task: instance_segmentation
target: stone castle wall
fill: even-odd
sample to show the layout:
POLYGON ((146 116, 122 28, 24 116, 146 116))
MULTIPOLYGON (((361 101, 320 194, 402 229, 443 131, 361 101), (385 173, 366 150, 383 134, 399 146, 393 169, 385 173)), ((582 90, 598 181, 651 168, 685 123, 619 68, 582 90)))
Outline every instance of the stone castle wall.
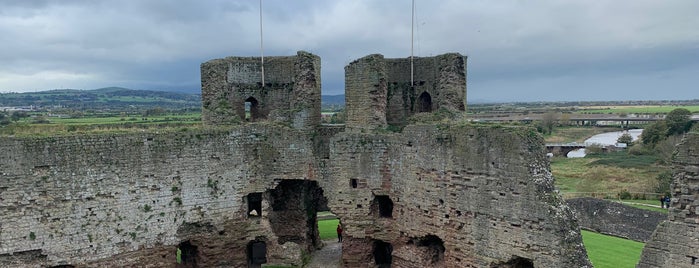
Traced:
POLYGON ((644 247, 638 267, 699 267, 699 133, 687 133, 681 143, 677 145, 677 150, 673 162, 673 175, 671 204, 667 220, 659 224, 648 243, 644 247))
POLYGON ((403 126, 407 124, 410 116, 422 112, 433 112, 442 109, 453 111, 465 111, 466 99, 466 57, 456 53, 451 53, 432 57, 414 58, 414 81, 411 86, 411 63, 410 58, 398 59, 385 59, 382 55, 376 54, 367 56, 351 63, 345 67, 346 99, 347 123, 349 129, 371 129, 382 128, 388 125, 403 126))
MULTIPOLYGON (((183 250, 185 260, 203 267, 244 267, 262 257, 267 264, 300 266, 305 255, 321 246, 315 218, 317 210, 326 206, 339 216, 345 230, 342 261, 346 267, 369 267, 386 264, 395 267, 590 267, 574 216, 554 190, 543 141, 532 128, 468 125, 454 123, 407 125, 400 134, 381 130, 393 115, 388 106, 389 83, 404 83, 403 60, 385 60, 379 55, 370 55, 346 66, 348 127, 318 127, 315 118, 320 116, 319 58, 301 51, 296 57, 269 58, 269 85, 257 85, 255 58, 228 58, 202 63, 203 119, 208 126, 238 124, 244 117, 240 103, 255 98, 257 106, 250 110, 268 117, 248 123, 222 128, 159 133, 119 134, 87 134, 40 138, 0 137, 0 266, 49 266, 53 265, 162 267, 174 264, 176 247, 183 250)), ((465 58, 455 53, 417 60, 422 84, 417 87, 431 95, 433 109, 463 110, 465 91, 465 58)))
POLYGON ((649 239, 659 223, 666 219, 667 215, 661 212, 651 211, 633 207, 607 200, 586 197, 566 200, 568 204, 575 213, 581 228, 591 230, 596 232, 625 238, 641 242, 645 242, 649 239))
POLYGON ((230 263, 242 266, 246 262, 245 247, 247 242, 263 237, 268 240, 271 261, 298 260, 303 243, 280 245, 269 221, 271 210, 265 207, 262 218, 253 221, 247 218, 245 197, 249 193, 266 193, 284 179, 304 180, 314 176, 315 162, 311 154, 311 145, 300 132, 285 128, 270 128, 255 125, 228 131, 193 131, 165 134, 93 135, 41 138, 1 138, 0 143, 0 209, 3 213, 0 222, 0 266, 30 266, 92 263, 96 266, 132 265, 137 264, 163 266, 174 264, 175 246, 188 239, 200 247, 199 265, 208 266, 230 263), (34 256, 25 260, 22 256, 34 256))
POLYGON ((321 183, 324 189, 332 189, 333 194, 328 196, 329 206, 342 220, 347 237, 343 243, 343 263, 348 267, 371 267, 375 262, 374 250, 378 245, 389 244, 392 249, 392 267, 497 267, 515 262, 528 263, 536 267, 582 267, 589 266, 577 226, 570 210, 552 190, 553 183, 540 139, 530 130, 519 128, 508 129, 487 127, 451 126, 417 126, 409 125, 399 134, 374 134, 342 133, 333 140, 327 179, 321 183), (393 209, 390 217, 382 217, 380 201, 387 198, 391 200, 393 209))
POLYGON ((228 124, 235 124, 246 121, 257 121, 268 120, 286 123, 298 129, 311 129, 320 124, 320 90, 321 86, 320 71, 320 57, 300 50, 296 56, 280 57, 265 57, 265 85, 262 85, 261 74, 261 61, 259 57, 231 57, 211 60, 201 65, 202 94, 202 119, 205 123, 213 125, 228 124), (245 103, 251 103, 250 114, 246 116, 245 103))

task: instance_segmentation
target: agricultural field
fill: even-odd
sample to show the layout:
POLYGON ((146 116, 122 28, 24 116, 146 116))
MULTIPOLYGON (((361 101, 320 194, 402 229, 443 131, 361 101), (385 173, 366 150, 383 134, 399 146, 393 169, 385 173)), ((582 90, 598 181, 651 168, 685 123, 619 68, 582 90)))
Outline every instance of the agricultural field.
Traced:
POLYGON ((601 114, 664 114, 668 113, 673 110, 679 108, 683 108, 688 110, 693 113, 699 113, 699 105, 686 105, 681 106, 677 105, 647 105, 627 106, 614 105, 610 106, 587 106, 579 107, 576 111, 576 113, 601 114))

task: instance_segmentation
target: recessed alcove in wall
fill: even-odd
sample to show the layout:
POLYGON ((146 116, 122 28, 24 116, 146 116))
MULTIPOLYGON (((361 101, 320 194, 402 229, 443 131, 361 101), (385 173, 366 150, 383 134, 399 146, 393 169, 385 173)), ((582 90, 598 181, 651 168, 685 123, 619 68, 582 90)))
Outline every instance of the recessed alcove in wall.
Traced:
POLYGON ((372 247, 372 252, 374 259, 375 264, 379 267, 383 268, 384 267, 391 267, 392 259, 392 254, 393 248, 391 244, 387 242, 379 240, 374 240, 372 247))
POLYGON ((245 118, 244 118, 246 121, 253 122, 262 118, 263 117, 260 112, 258 100, 253 97, 250 97, 245 100, 244 106, 245 104, 245 118))
POLYGON ((266 258, 267 249, 265 241, 253 240, 248 243, 246 251, 247 255, 248 265, 251 267, 258 267, 262 264, 267 263, 267 256, 266 258))
POLYGON ((389 196, 385 195, 376 195, 371 203, 371 212, 372 214, 382 218, 392 218, 393 203, 389 196))
POLYGON ((517 256, 513 256, 510 260, 504 263, 499 263, 491 265, 491 267, 496 268, 533 268, 534 266, 532 260, 530 259, 517 256))
POLYGON ((180 250, 180 260, 183 267, 197 267, 197 261, 198 251, 197 246, 190 244, 192 243, 188 240, 183 242, 178 245, 178 249, 180 250))
POLYGON ((426 248, 426 254, 429 256, 426 256, 430 261, 431 264, 437 264, 443 261, 444 259, 445 248, 443 240, 437 236, 433 235, 428 235, 418 239, 416 243, 417 246, 426 248))
POLYGON ((417 112, 431 112, 432 110, 432 98, 430 94, 425 91, 420 94, 417 101, 417 112))
POLYGON ((250 217, 260 217, 262 214, 262 193, 251 193, 247 195, 247 205, 248 203, 247 216, 250 217))

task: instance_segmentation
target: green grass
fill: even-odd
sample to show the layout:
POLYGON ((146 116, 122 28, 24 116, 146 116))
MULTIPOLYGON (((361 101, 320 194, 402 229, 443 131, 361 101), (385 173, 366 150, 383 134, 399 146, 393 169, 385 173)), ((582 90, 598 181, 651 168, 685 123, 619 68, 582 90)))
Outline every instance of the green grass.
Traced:
POLYGON ((629 154, 625 151, 619 151, 617 152, 613 152, 590 155, 591 158, 595 158, 596 160, 588 164, 591 165, 599 165, 614 166, 622 168, 637 168, 641 169, 655 164, 661 159, 656 155, 633 155, 629 154))
POLYGON ((583 241, 591 261, 595 268, 603 268, 607 267, 612 268, 617 268, 634 267, 640 259, 641 252, 645 244, 631 240, 600 234, 583 230, 582 233, 583 241))
POLYGON ((334 219, 330 220, 324 220, 318 221, 319 237, 320 235, 321 240, 334 239, 338 238, 337 237, 336 228, 339 223, 339 219, 334 219))
POLYGON ((657 157, 653 156, 640 156, 630 155, 625 152, 589 155, 584 158, 573 158, 555 157, 551 159, 551 169, 556 181, 556 186, 562 193, 579 192, 600 192, 609 193, 609 198, 616 198, 618 193, 624 190, 631 192, 654 192, 658 184, 656 177, 670 168, 655 164, 657 157))

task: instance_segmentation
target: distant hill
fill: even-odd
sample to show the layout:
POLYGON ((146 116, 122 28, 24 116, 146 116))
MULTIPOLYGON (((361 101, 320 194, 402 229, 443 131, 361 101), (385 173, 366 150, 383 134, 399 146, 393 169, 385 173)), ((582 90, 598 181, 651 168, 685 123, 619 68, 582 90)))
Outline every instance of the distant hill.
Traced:
MULTIPOLYGON (((50 109, 63 108, 79 110, 135 110, 148 109, 157 107, 167 109, 201 109, 201 93, 188 93, 168 91, 148 90, 137 90, 119 87, 106 87, 92 90, 66 89, 58 89, 35 92, 15 93, 0 93, 0 107, 23 107, 32 106, 42 109, 50 109)), ((342 109, 345 104, 345 94, 339 95, 321 95, 322 107, 329 109, 342 109)))
POLYGON ((322 105, 339 105, 344 106, 345 104, 345 96, 346 95, 343 94, 339 95, 322 95, 321 97, 321 101, 322 105))
POLYGON ((97 110, 121 110, 146 109, 158 107, 166 109, 200 109, 201 105, 201 98, 200 94, 188 94, 162 91, 140 90, 135 90, 117 87, 108 87, 91 90, 61 89, 36 92, 16 93, 0 93, 0 106, 5 107, 17 107, 32 106, 42 108, 64 108, 82 110, 86 109, 97 110))

